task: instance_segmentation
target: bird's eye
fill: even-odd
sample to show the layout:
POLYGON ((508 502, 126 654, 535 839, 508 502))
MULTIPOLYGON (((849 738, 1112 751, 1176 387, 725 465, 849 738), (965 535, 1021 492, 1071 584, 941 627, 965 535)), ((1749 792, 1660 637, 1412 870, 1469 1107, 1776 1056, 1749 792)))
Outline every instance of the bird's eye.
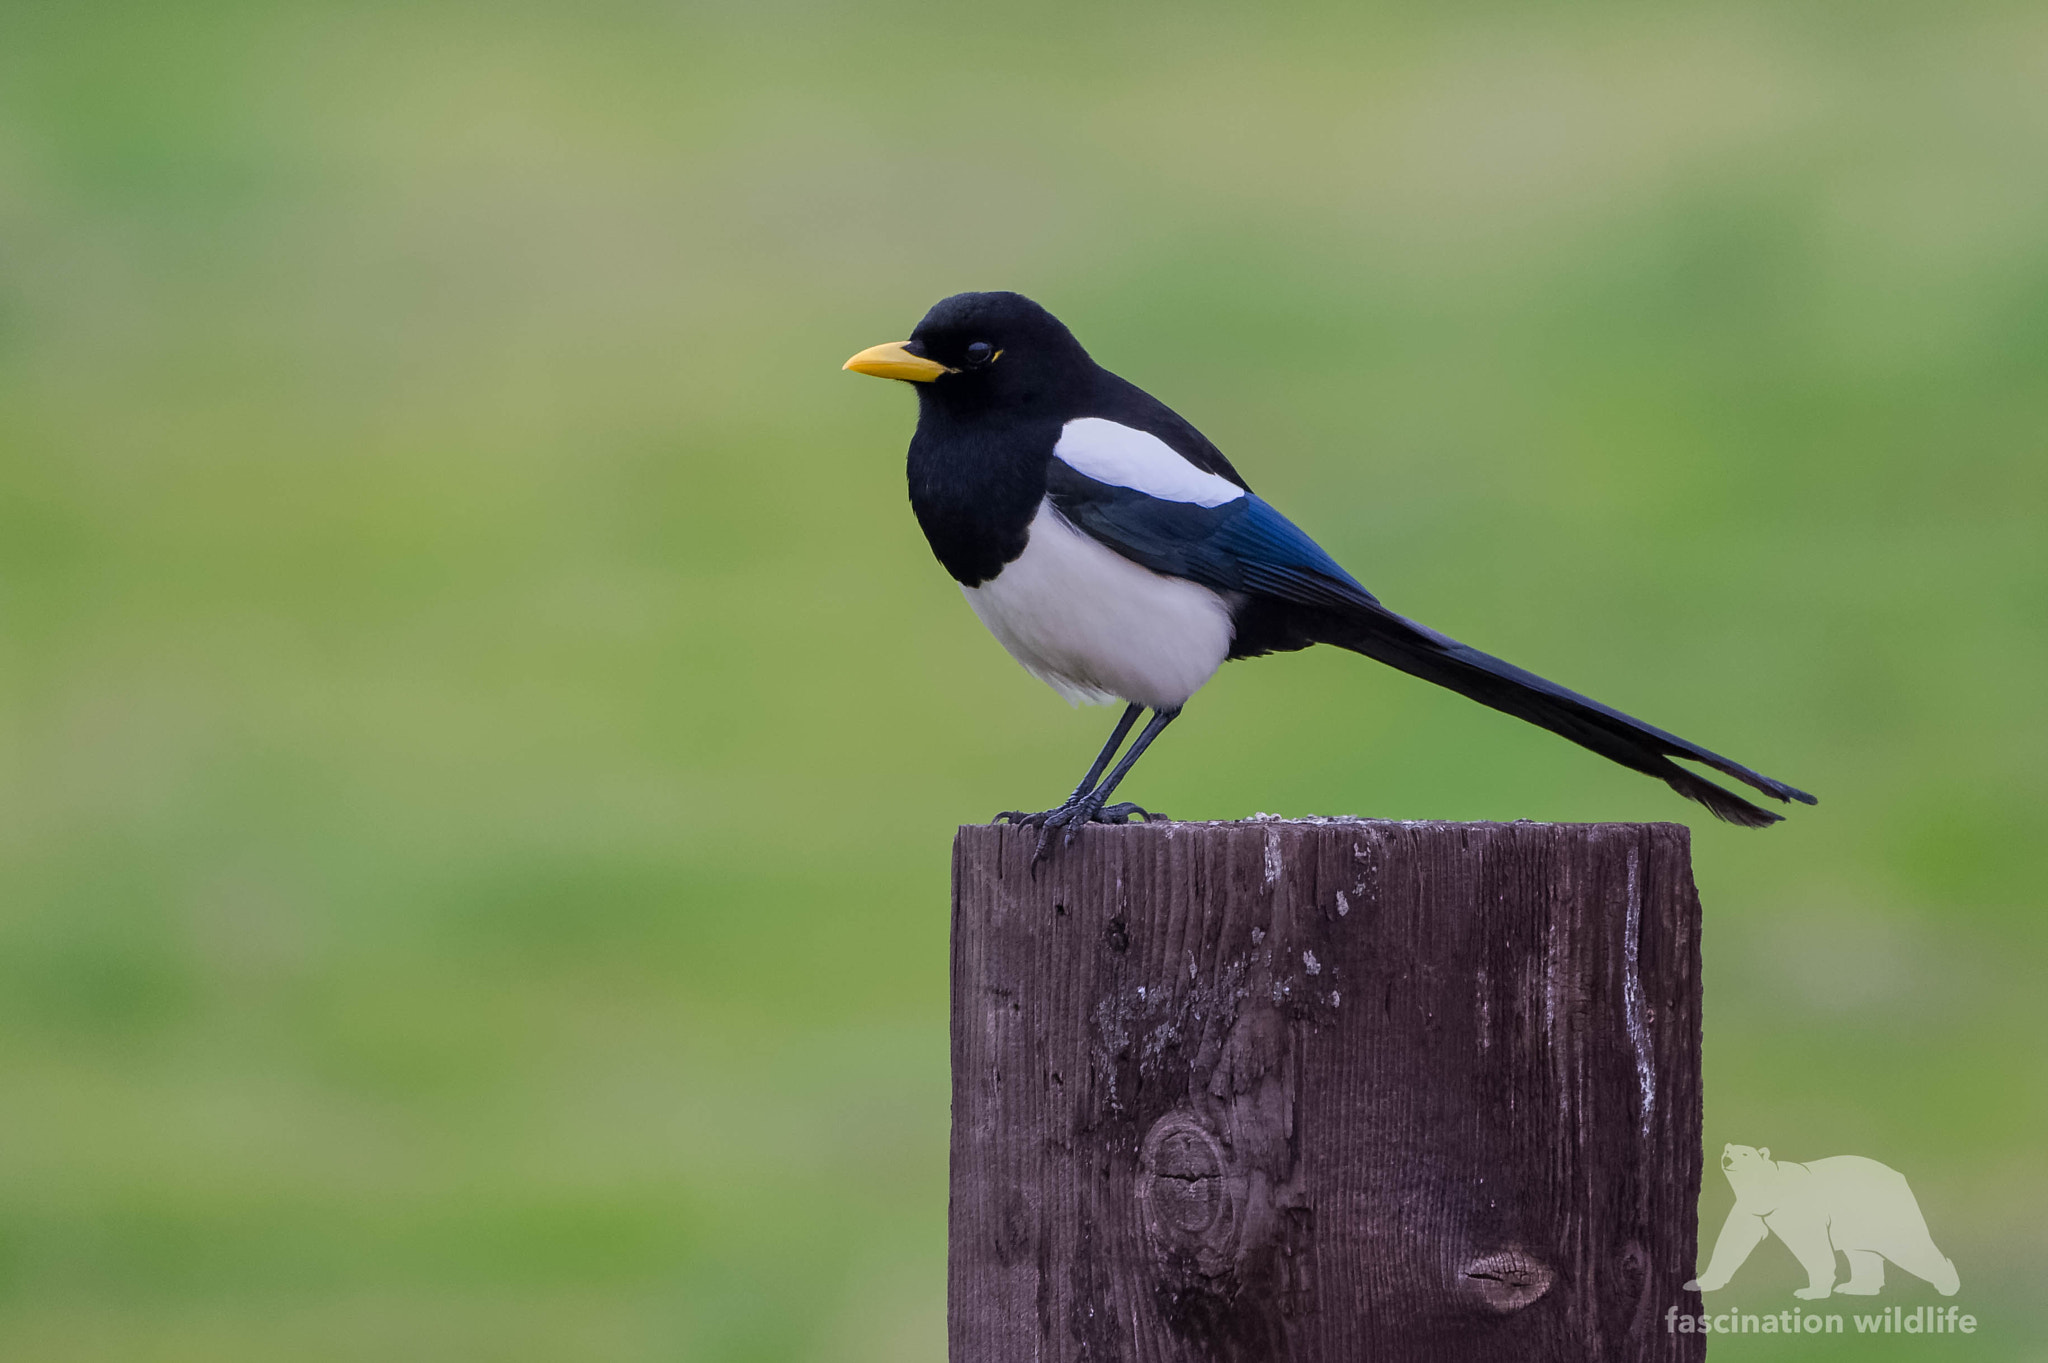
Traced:
POLYGON ((970 365, 980 365, 989 362, 997 352, 989 343, 977 341, 966 347, 965 358, 970 365))

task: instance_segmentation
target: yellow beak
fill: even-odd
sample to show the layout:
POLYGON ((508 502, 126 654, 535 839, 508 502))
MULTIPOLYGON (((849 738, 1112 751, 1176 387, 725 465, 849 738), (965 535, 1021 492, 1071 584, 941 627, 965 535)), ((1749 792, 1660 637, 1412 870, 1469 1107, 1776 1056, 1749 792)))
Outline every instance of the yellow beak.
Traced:
POLYGON ((842 369, 872 376, 919 382, 929 382, 943 374, 955 372, 932 360, 911 354, 906 348, 907 343, 888 343, 868 348, 853 356, 843 365, 842 369))

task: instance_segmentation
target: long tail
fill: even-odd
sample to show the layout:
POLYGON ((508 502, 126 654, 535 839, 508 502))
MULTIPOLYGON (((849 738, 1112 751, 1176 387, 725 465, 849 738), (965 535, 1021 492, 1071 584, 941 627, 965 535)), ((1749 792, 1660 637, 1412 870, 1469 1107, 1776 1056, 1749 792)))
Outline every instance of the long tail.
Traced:
POLYGON ((1784 816, 1760 807, 1676 764, 1674 756, 1696 761, 1782 801, 1817 802, 1812 795, 1766 776, 1377 606, 1359 603, 1339 612, 1319 611, 1310 631, 1316 640, 1355 651, 1549 730, 1629 768, 1662 779, 1679 794, 1703 804, 1720 819, 1745 827, 1766 827, 1784 816))

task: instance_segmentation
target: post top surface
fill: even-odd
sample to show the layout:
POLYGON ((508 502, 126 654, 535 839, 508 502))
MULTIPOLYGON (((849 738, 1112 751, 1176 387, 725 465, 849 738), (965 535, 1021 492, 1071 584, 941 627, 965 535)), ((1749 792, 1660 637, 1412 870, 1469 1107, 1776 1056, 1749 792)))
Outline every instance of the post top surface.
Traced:
MULTIPOLYGON (((1344 827, 1419 830, 1563 829, 1567 830, 1619 829, 1692 831, 1690 824, 1668 821, 1620 821, 1558 822, 1527 820, 1501 821, 1405 820, 1353 815, 1312 815, 1288 816, 1260 813, 1238 820, 1162 820, 1122 825, 1091 824, 1089 829, 1115 833, 1143 829, 1164 830, 1168 832, 1272 828, 1344 827)), ((960 825, 960 831, 1010 827, 1000 823, 973 823, 960 825)))

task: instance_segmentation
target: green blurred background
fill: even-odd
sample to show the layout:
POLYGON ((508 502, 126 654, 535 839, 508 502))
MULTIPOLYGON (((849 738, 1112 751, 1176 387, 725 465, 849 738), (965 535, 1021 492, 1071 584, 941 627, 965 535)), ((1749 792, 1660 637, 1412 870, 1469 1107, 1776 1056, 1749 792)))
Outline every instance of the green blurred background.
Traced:
MULTIPOLYGON (((5 632, 0 907, 0 1358, 34 1360, 937 1360, 943 1355, 948 841, 954 824, 1062 795, 1112 716, 1069 709, 1001 654, 930 559, 902 495, 911 395, 837 368, 960 288, 1020 288, 1051 306, 1107 364, 1170 401, 1394 607, 1816 791, 1824 803, 1761 835, 1718 826, 1658 786, 1444 692, 1329 650, 1226 668, 1129 789, 1183 818, 1342 811, 1402 817, 1690 820, 1708 918, 1707 1141, 1879 1158, 1907 1173, 1984 1329, 1971 1340, 1844 1342, 1840 1356, 2048 1358, 2048 1080, 2043 815, 2048 812, 2048 17, 2038 5, 1427 6, 1298 10, 1087 6, 26 4, 0 4, 0 603, 5 632)), ((1801 1279, 1773 1241, 1715 1303, 1777 1311, 1801 1279)), ((1712 1169, 1701 1206, 1709 1242, 1730 1198, 1712 1169)), ((1937 1300, 1896 1270, 1887 1304, 1937 1300)), ((1745 1338, 1715 1356, 1781 1357, 1745 1338)))

